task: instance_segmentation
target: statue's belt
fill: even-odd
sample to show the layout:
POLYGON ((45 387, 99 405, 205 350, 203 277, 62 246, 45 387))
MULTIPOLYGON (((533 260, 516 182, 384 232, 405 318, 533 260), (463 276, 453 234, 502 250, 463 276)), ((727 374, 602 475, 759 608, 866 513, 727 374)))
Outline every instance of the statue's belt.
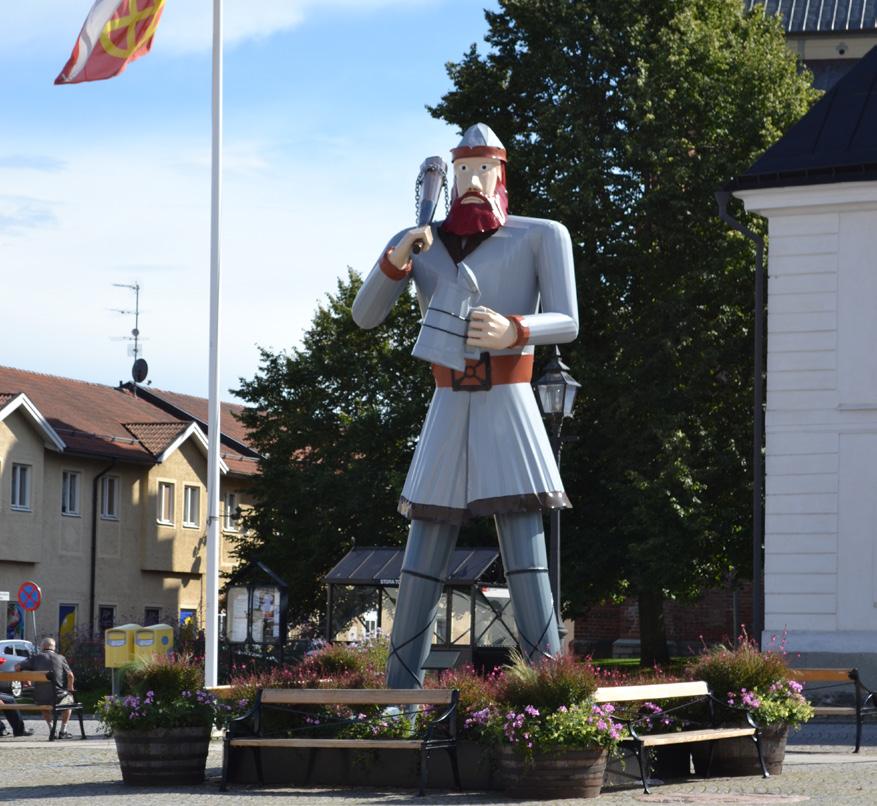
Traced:
POLYGON ((459 372, 437 364, 431 364, 437 388, 452 388, 456 391, 476 392, 489 390, 495 385, 531 382, 534 362, 534 354, 491 355, 485 351, 479 360, 466 359, 466 372, 459 372))

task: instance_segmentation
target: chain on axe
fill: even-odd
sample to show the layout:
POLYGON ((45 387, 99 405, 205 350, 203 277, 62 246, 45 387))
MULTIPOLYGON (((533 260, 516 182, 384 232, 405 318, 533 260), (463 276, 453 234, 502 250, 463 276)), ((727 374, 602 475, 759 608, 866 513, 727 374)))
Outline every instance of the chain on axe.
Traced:
MULTIPOLYGON (((440 195, 443 187, 447 201, 447 165, 441 157, 437 156, 426 157, 421 165, 415 186, 416 218, 417 227, 429 225, 434 217, 440 195)), ((419 254, 424 246, 423 241, 419 239, 414 244, 412 250, 414 254, 419 254)))

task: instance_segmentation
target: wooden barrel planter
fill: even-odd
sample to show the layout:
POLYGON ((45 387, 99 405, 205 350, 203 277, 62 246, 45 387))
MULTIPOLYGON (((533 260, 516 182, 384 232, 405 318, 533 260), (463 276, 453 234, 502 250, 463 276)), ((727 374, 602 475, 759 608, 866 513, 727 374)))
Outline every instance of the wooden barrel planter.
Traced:
POLYGON ((185 784, 198 784, 204 782, 206 763, 212 730, 208 727, 186 727, 159 729, 144 731, 113 731, 124 783, 141 786, 161 786, 185 784))
POLYGON ((596 798, 600 794, 609 752, 605 749, 575 749, 563 748, 555 751, 537 752, 529 759, 510 746, 503 745, 499 753, 499 771, 506 794, 516 798, 547 800, 570 798, 596 798))
MULTIPOLYGON (((727 776, 745 776, 762 774, 754 741, 749 736, 716 741, 709 775, 714 777, 727 776)), ((783 724, 768 727, 763 730, 761 742, 765 764, 770 775, 778 775, 782 773, 788 730, 788 726, 783 724)), ((708 743, 699 743, 694 746, 693 754, 695 769, 699 775, 705 775, 707 771, 708 743)))

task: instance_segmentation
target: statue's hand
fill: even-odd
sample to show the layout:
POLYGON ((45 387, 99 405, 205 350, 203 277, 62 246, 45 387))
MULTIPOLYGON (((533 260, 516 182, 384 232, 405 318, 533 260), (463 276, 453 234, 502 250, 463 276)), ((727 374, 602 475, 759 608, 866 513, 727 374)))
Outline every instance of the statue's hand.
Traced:
POLYGON ((396 268, 401 269, 407 263, 411 256, 415 243, 421 242, 420 252, 427 252, 433 243, 433 235, 430 225, 420 227, 416 227, 405 232, 399 242, 387 258, 396 268))
POLYGON ((480 306, 472 309, 470 316, 470 322, 467 332, 467 346, 486 349, 504 349, 511 346, 517 338, 517 331, 513 323, 506 317, 484 306, 480 306))

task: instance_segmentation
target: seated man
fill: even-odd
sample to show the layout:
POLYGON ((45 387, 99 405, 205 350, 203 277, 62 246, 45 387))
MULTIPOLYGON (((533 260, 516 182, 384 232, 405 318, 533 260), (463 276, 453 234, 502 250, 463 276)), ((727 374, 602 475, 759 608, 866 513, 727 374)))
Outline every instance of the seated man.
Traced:
MULTIPOLYGON (((33 729, 25 728, 20 712, 16 711, 4 711, 0 712, 9 722, 14 736, 29 736, 34 734, 33 729)), ((0 700, 4 704, 11 705, 15 704, 15 699, 10 695, 4 693, 0 693, 0 700)), ((0 736, 6 735, 6 729, 0 721, 0 736)))
MULTIPOLYGON (((49 706, 42 711, 44 717, 51 730, 52 724, 52 706, 73 704, 74 700, 70 692, 74 691, 74 676, 64 656, 55 652, 55 642, 53 638, 47 637, 40 642, 40 651, 16 666, 16 670, 44 671, 49 672, 47 683, 35 683, 34 688, 34 699, 36 704, 49 706)), ((61 715, 61 729, 57 738, 71 738, 71 734, 66 729, 71 710, 65 709, 61 715)))

